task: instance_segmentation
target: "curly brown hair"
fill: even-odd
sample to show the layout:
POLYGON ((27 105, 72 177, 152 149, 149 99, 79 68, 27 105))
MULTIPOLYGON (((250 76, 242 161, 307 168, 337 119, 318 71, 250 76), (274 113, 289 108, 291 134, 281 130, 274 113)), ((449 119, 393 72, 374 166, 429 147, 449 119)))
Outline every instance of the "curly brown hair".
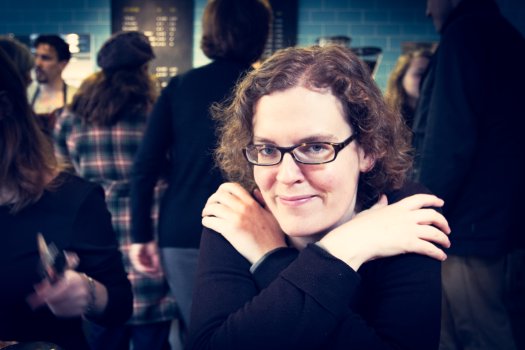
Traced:
POLYGON ((358 202, 364 208, 370 207, 381 193, 401 188, 412 165, 412 156, 409 141, 409 132, 400 115, 388 108, 379 89, 371 78, 368 68, 350 49, 337 45, 331 45, 322 47, 316 46, 305 48, 288 48, 277 52, 267 60, 257 69, 252 71, 238 84, 231 100, 212 108, 213 116, 219 123, 220 140, 216 153, 217 163, 230 181, 238 182, 251 191, 255 186, 252 167, 243 157, 242 148, 251 143, 253 136, 253 119, 257 102, 265 95, 299 86, 316 91, 327 88, 341 102, 348 121, 357 135, 357 141, 367 155, 375 160, 374 168, 360 176, 358 191, 358 202))

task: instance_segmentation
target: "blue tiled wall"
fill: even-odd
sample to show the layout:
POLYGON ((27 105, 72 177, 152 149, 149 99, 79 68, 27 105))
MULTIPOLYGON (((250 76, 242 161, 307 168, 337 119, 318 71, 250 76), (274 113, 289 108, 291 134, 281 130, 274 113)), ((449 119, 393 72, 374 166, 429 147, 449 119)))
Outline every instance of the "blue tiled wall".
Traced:
MULTIPOLYGON (((352 37, 351 46, 381 46, 384 54, 376 76, 377 83, 384 89, 388 75, 400 52, 400 44, 405 41, 435 41, 439 39, 435 32, 430 20, 425 17, 425 0, 299 0, 298 46, 312 45, 319 36, 344 35, 352 37)), ((0 33, 28 34, 37 32, 44 33, 58 32, 63 33, 75 32, 92 34, 94 51, 97 51, 110 34, 110 0, 0 0, 0 33)), ((506 17, 525 35, 525 0, 497 0, 498 4, 506 17)), ((207 60, 198 47, 201 29, 201 16, 207 0, 195 0, 194 48, 193 61, 195 66, 204 64, 207 60)))

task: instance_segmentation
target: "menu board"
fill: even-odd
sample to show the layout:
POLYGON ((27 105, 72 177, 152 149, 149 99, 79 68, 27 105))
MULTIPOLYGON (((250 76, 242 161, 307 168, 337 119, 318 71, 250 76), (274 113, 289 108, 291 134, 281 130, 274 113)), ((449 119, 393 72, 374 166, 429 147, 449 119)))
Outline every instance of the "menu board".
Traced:
POLYGON ((111 24, 113 33, 120 31, 139 31, 144 33, 150 40, 156 56, 150 65, 152 71, 158 79, 162 87, 166 86, 171 77, 188 70, 192 68, 193 21, 194 13, 194 0, 111 0, 111 24))
POLYGON ((272 6, 273 16, 272 31, 266 46, 263 56, 264 59, 280 49, 296 45, 297 41, 298 11, 298 0, 270 0, 271 8, 272 6))

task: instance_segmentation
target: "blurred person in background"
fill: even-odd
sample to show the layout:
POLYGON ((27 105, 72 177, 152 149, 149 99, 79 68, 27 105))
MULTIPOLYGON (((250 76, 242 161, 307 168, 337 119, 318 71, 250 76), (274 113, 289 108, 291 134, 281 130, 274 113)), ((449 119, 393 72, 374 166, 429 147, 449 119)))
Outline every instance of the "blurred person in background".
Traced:
POLYGON ((52 145, 39 127, 31 111, 27 98, 24 79, 0 48, 0 279, 2 283, 0 290, 0 339, 4 341, 30 342, 39 341, 54 343, 65 349, 89 350, 82 326, 84 320, 105 326, 113 326, 126 322, 132 312, 132 292, 123 265, 102 190, 99 186, 63 171, 53 154, 52 145), (47 243, 55 245, 48 255, 42 245, 36 244, 39 232, 47 243), (48 259, 63 251, 67 252, 68 259, 48 259), (53 261, 62 262, 51 267, 47 264, 53 261))
POLYGON ((524 210, 525 184, 522 177, 525 170, 525 148, 523 106, 523 82, 525 78, 525 39, 501 14, 494 0, 427 0, 427 13, 441 37, 438 47, 422 85, 421 94, 413 125, 413 144, 416 151, 414 178, 446 201, 443 210, 452 228, 451 247, 447 252, 449 258, 442 264, 443 308, 441 349, 516 349, 511 321, 506 305, 508 298, 506 286, 507 258, 509 251, 524 242, 522 218, 524 210))
POLYGON ((29 85, 28 94, 31 106, 42 124, 45 132, 51 136, 55 122, 65 106, 71 102, 77 89, 72 86, 67 84, 62 78, 62 74, 65 68, 71 59, 71 55, 68 44, 58 35, 41 35, 34 40, 35 76, 37 84, 29 85))
POLYGON ((146 132, 135 160, 132 178, 132 228, 133 244, 130 252, 131 260, 138 271, 149 274, 157 274, 162 265, 179 308, 181 333, 183 338, 188 326, 194 280, 198 256, 198 250, 202 229, 200 215, 208 197, 216 190, 223 180, 220 170, 214 165, 213 150, 216 144, 216 126, 210 115, 209 108, 213 103, 221 101, 229 96, 238 79, 247 72, 263 52, 269 32, 271 20, 271 10, 267 0, 213 0, 208 2, 203 14, 202 51, 213 61, 202 67, 193 69, 184 74, 174 77, 163 91, 150 116, 146 132), (162 173, 167 173, 168 188, 161 204, 159 222, 159 241, 154 240, 153 224, 150 214, 155 184, 162 173))
POLYGON ((389 77, 385 94, 385 98, 388 105, 403 116, 406 124, 409 128, 412 128, 413 120, 416 107, 420 94, 420 84, 430 62, 432 53, 429 49, 419 49, 402 54, 398 59, 394 68, 389 77))
MULTIPOLYGON (((134 270, 128 257, 131 240, 130 180, 133 160, 142 140, 148 115, 157 97, 155 82, 148 72, 148 64, 155 56, 147 36, 138 32, 121 32, 115 34, 104 43, 97 56, 97 63, 102 69, 86 79, 80 87, 71 104, 59 118, 55 130, 55 147, 58 158, 72 165, 77 174, 104 187, 108 207, 112 215, 112 222, 118 238, 120 249, 124 256, 124 264, 133 287, 134 301, 134 312, 127 325, 116 328, 104 329, 92 325, 91 329, 94 349, 126 350, 132 345, 134 350, 162 350, 171 348, 168 341, 172 321, 176 314, 175 302, 171 296, 162 269, 155 274, 146 275, 134 270)), ((158 203, 162 188, 160 184, 155 189, 155 199, 145 215, 157 215, 158 203)))

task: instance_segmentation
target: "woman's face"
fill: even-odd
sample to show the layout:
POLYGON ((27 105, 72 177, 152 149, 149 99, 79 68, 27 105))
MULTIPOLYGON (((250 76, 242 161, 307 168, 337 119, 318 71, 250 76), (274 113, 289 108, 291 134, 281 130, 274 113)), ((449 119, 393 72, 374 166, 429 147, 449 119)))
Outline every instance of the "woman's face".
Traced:
MULTIPOLYGON (((285 153, 281 163, 273 166, 254 166, 254 177, 268 208, 273 213, 283 230, 295 243, 304 244, 320 239, 325 233, 347 221, 354 215, 359 174, 370 169, 372 162, 358 145, 355 140, 339 152, 336 159, 332 162, 318 165, 308 165, 297 163, 289 153, 285 153)), ((302 87, 295 87, 285 91, 272 93, 261 98, 256 105, 253 123, 254 143, 271 144, 284 147, 292 146, 305 142, 319 141, 324 142, 342 142, 352 134, 353 130, 345 119, 341 103, 329 92, 315 92, 302 87)))
POLYGON ((411 61, 407 70, 403 77, 402 84, 405 91, 408 96, 412 99, 417 100, 420 95, 420 85, 421 79, 426 70, 429 63, 428 58, 424 57, 415 57, 411 61))

